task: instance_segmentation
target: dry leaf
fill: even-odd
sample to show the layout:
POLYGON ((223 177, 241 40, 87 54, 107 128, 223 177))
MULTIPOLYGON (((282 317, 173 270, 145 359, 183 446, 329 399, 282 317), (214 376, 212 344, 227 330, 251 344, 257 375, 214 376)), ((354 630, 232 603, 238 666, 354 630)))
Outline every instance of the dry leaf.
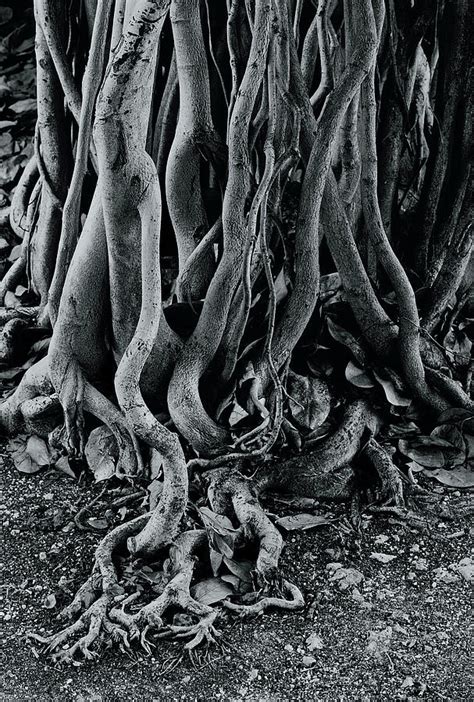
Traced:
POLYGON ((234 589, 227 583, 220 578, 214 577, 199 582, 191 588, 191 596, 199 602, 206 605, 211 605, 221 601, 234 594, 234 589))
POLYGON ((288 375, 287 390, 289 397, 289 407, 292 419, 299 428, 311 431, 321 426, 328 416, 330 411, 330 393, 326 382, 320 378, 303 376, 290 371, 288 375))
POLYGON ((352 361, 349 361, 345 371, 345 376, 347 380, 357 387, 366 388, 371 388, 375 386, 374 380, 370 377, 369 373, 355 365, 352 361))
POLYGON ((325 516, 321 516, 305 513, 304 513, 282 517, 276 520, 275 524, 280 527, 284 528, 286 531, 305 530, 329 524, 332 521, 325 516))
POLYGON ((109 479, 115 475, 115 470, 118 457, 118 449, 116 440, 109 428, 105 426, 100 426, 91 432, 85 448, 85 456, 90 469, 91 469, 97 482, 109 479))

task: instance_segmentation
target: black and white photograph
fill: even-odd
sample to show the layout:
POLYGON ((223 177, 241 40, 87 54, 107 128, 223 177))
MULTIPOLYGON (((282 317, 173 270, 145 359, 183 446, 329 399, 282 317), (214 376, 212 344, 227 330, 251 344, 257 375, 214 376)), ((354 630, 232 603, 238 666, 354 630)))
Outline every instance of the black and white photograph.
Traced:
POLYGON ((474 580, 474 197, 474 7, 470 0, 0 0, 0 702, 472 702, 474 696, 472 593, 474 580))

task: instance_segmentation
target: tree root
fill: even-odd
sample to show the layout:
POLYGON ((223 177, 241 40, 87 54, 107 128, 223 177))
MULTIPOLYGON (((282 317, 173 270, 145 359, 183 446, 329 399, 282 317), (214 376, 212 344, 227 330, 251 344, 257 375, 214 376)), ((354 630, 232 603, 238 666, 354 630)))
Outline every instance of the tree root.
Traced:
POLYGON ((213 644, 220 633, 213 627, 219 611, 214 610, 209 606, 195 600, 190 593, 190 586, 196 561, 195 556, 196 551, 206 543, 206 532, 202 530, 186 531, 179 536, 170 551, 171 577, 160 596, 143 607, 134 615, 126 613, 123 606, 114 608, 109 612, 110 619, 125 629, 128 633, 131 640, 140 638, 140 642, 143 648, 151 653, 150 647, 146 637, 148 631, 153 628, 169 633, 179 638, 190 638, 184 648, 192 649, 203 641, 213 644), (176 605, 185 611, 198 617, 198 624, 164 626, 162 618, 167 609, 176 605))
POLYGON ((389 454, 375 439, 371 438, 367 443, 361 452, 362 457, 366 457, 375 469, 381 482, 381 496, 385 506, 392 505, 396 507, 403 508, 405 504, 403 492, 403 486, 398 469, 393 462, 389 454))
POLYGON ((212 471, 208 492, 211 505, 219 512, 232 510, 241 525, 244 535, 258 542, 259 548, 255 570, 253 574, 256 587, 255 597, 262 598, 250 605, 225 602, 224 607, 243 614, 251 614, 258 613, 272 607, 290 610, 301 608, 304 604, 303 596, 297 587, 281 577, 279 566, 279 560, 283 545, 282 536, 265 513, 259 502, 256 491, 249 481, 231 471, 212 471), (283 596, 288 594, 289 600, 283 596))
POLYGON ((63 617, 74 616, 86 608, 74 622, 57 633, 47 637, 43 637, 36 634, 29 634, 30 637, 44 644, 44 653, 53 654, 54 660, 72 661, 76 653, 80 652, 87 659, 93 659, 97 654, 90 649, 103 631, 113 638, 124 638, 125 634, 112 622, 107 622, 107 614, 117 594, 118 576, 112 559, 114 550, 130 536, 141 528, 149 518, 149 514, 138 517, 118 527, 105 536, 96 549, 95 558, 95 563, 92 575, 80 589, 72 602, 62 613, 63 617), (70 638, 83 631, 87 631, 69 648, 65 646, 70 638), (102 580, 100 590, 97 589, 98 580, 102 580), (91 597, 95 600, 90 603, 91 597))

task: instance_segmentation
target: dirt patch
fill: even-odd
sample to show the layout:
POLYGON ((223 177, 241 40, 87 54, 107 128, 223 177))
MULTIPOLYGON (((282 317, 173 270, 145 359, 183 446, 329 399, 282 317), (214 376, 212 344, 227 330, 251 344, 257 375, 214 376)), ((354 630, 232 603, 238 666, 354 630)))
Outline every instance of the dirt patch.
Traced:
MULTIPOLYGON (((300 614, 271 613, 246 621, 227 616, 220 624, 224 648, 212 650, 193 665, 178 643, 161 642, 151 657, 135 651, 128 655, 106 650, 99 661, 60 668, 39 655, 37 648, 24 637, 28 631, 48 632, 56 626, 55 615, 90 572, 93 550, 100 536, 79 530, 71 518, 100 491, 100 487, 81 484, 53 470, 30 477, 19 474, 4 454, 0 480, 2 487, 0 522, 3 530, 2 582, 0 600, 2 639, 0 690, 2 700, 127 701, 224 699, 229 700, 407 700, 419 697, 432 700, 472 700, 474 689, 470 675, 472 656, 468 622, 472 571, 469 524, 438 521, 423 534, 380 518, 364 518, 360 540, 346 530, 343 512, 335 512, 336 525, 288 535, 282 566, 287 576, 302 588, 308 606, 300 614)), ((454 502, 460 494, 446 488, 437 488, 441 500, 454 502)))

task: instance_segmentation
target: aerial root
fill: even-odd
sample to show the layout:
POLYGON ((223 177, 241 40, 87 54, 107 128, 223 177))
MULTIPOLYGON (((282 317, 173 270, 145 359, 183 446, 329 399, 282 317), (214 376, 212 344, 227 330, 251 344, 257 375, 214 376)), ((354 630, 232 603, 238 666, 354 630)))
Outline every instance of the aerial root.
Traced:
POLYGON ((109 620, 108 613, 118 593, 118 577, 113 561, 113 554, 116 548, 125 542, 128 537, 142 528, 148 520, 150 515, 145 514, 117 527, 104 537, 96 549, 94 566, 92 574, 79 590, 71 603, 63 611, 60 616, 64 618, 78 617, 75 621, 58 632, 46 637, 33 633, 27 635, 44 645, 44 653, 53 655, 53 660, 64 661, 72 661, 76 653, 80 653, 89 660, 97 656, 97 653, 91 650, 91 646, 98 640, 103 633, 107 634, 114 640, 126 641, 126 635, 115 623, 109 620), (68 641, 76 635, 84 632, 73 645, 69 646, 68 641))
POLYGON ((211 505, 221 510, 225 505, 227 499, 245 534, 258 542, 259 548, 254 575, 256 587, 255 598, 260 598, 257 602, 250 604, 241 604, 225 601, 224 605, 227 609, 243 614, 257 614, 269 608, 292 610, 298 609, 304 606, 303 595, 297 587, 282 577, 279 566, 279 559, 284 544, 280 533, 270 520, 261 506, 256 493, 250 482, 227 471, 215 471, 215 475, 211 476, 208 492, 211 505))
POLYGON ((375 469, 381 482, 382 487, 381 492, 382 499, 385 507, 391 505, 397 507, 404 508, 405 504, 402 481, 399 472, 390 455, 374 438, 371 438, 364 447, 362 452, 362 456, 367 458, 375 469))
POLYGON ((220 634, 214 626, 218 611, 194 599, 190 593, 190 587, 196 561, 195 555, 199 548, 207 543, 206 533, 203 529, 183 532, 176 540, 174 545, 170 550, 170 579, 159 596, 132 615, 125 611, 125 605, 131 600, 125 600, 120 607, 114 607, 109 614, 110 620, 126 630, 131 640, 139 639, 144 650, 151 654, 151 645, 147 638, 148 632, 153 628, 162 634, 191 639, 184 646, 190 651, 202 642, 215 643, 220 634), (186 625, 164 625, 163 616, 168 608, 176 606, 188 613, 198 617, 198 623, 186 625))
POLYGON ((17 317, 6 322, 0 334, 0 363, 8 363, 14 360, 18 345, 18 340, 21 333, 28 325, 27 321, 21 317, 17 317))

